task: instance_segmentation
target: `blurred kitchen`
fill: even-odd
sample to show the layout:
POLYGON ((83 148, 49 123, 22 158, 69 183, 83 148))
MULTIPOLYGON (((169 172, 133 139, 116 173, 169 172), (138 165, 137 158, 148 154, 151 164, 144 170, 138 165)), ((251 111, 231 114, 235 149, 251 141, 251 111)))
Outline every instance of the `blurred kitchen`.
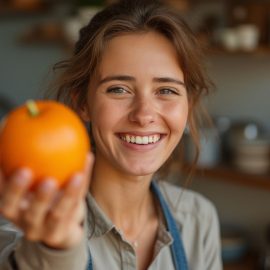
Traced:
MULTIPOLYGON (((202 149, 190 188, 198 191, 213 201, 217 208, 222 226, 223 259, 225 264, 225 269, 270 269, 270 95, 270 0, 167 0, 166 2, 181 12, 198 36, 205 47, 207 66, 217 89, 204 101, 213 119, 216 128, 206 125, 201 131, 202 149)), ((30 98, 41 98, 51 79, 53 64, 72 53, 72 47, 78 35, 79 28, 86 23, 93 14, 103 6, 114 1, 68 0, 0 0, 0 116, 30 98)), ((184 140, 184 154, 175 153, 176 160, 170 169, 171 181, 177 183, 188 174, 188 165, 194 157, 194 146, 191 142, 187 129, 184 140)))

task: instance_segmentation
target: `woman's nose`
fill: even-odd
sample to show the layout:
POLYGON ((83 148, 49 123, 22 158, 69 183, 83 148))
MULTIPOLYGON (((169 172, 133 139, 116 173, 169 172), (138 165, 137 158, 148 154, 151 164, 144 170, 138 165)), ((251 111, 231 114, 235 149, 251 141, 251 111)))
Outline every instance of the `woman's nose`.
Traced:
POLYGON ((130 121, 134 123, 136 123, 142 127, 152 123, 155 122, 156 116, 157 115, 153 104, 146 98, 142 100, 140 100, 134 101, 132 109, 128 116, 130 121))

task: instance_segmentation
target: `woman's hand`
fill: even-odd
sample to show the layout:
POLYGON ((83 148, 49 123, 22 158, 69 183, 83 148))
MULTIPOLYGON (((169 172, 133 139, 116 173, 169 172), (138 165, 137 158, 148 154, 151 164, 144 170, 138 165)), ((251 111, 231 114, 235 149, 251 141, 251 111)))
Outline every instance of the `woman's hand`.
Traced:
POLYGON ((94 158, 92 153, 88 156, 84 171, 79 173, 75 174, 61 190, 57 189, 53 179, 46 179, 33 191, 29 190, 33 180, 32 178, 31 171, 27 169, 22 169, 18 171, 8 180, 4 179, 3 175, 0 171, 0 213, 7 219, 23 230, 25 236, 28 240, 35 241, 39 241, 52 248, 59 249, 67 249, 72 247, 79 243, 83 235, 83 229, 82 224, 84 219, 85 209, 85 198, 90 182, 94 158))

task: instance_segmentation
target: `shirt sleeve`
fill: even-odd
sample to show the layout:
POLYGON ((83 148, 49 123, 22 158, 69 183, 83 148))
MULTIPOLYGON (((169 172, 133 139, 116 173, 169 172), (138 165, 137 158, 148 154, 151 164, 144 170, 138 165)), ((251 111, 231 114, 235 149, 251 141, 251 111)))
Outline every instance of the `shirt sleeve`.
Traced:
POLYGON ((40 243, 28 241, 24 238, 22 233, 0 216, 0 270, 15 270, 19 269, 28 270, 71 270, 76 269, 81 270, 85 270, 86 268, 88 258, 87 245, 87 239, 86 235, 76 247, 68 250, 56 250, 46 247, 40 243))
POLYGON ((207 224, 205 224, 205 228, 204 245, 204 254, 206 270, 221 270, 223 269, 221 257, 220 231, 220 227, 217 212, 214 206, 212 204, 209 210, 211 212, 210 213, 207 224))

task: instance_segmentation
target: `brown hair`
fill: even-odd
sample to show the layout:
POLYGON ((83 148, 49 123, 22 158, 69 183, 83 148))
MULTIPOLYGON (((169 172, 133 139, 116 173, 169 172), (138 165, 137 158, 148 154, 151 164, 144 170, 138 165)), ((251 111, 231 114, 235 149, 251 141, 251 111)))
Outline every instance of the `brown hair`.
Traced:
POLYGON ((179 57, 179 62, 184 74, 184 78, 187 90, 189 103, 189 109, 188 122, 190 133, 196 146, 197 152, 194 163, 196 162, 199 152, 198 124, 202 113, 200 102, 202 95, 208 94, 211 82, 202 63, 202 59, 201 48, 195 36, 186 23, 182 19, 180 14, 156 1, 140 0, 123 0, 107 7, 93 17, 89 24, 81 29, 79 39, 76 44, 73 56, 68 60, 59 63, 55 65, 55 69, 64 68, 64 71, 59 78, 56 94, 57 99, 67 104, 76 110, 85 103, 89 82, 94 75, 106 44, 109 41, 113 38, 125 34, 155 31, 163 35, 172 42, 175 47, 179 57), (75 95, 78 101, 75 103, 71 100, 75 95))

